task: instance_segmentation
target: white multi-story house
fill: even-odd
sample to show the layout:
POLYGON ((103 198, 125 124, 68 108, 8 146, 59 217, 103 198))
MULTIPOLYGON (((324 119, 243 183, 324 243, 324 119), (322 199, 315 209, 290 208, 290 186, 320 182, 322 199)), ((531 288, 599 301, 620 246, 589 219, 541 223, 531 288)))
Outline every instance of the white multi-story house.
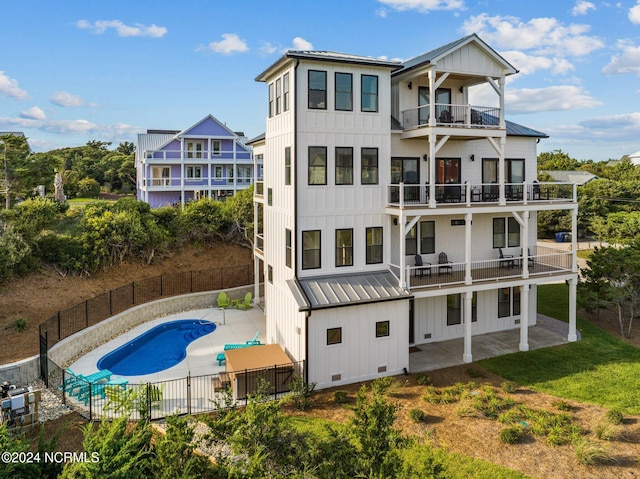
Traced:
POLYGON ((249 187, 254 182, 254 172, 261 174, 262 163, 254 163, 251 148, 245 144, 246 139, 242 133, 233 132, 210 114, 194 125, 182 131, 149 130, 144 134, 139 134, 136 152, 137 194, 139 200, 147 202, 153 207, 175 204, 180 204, 197 199, 205 198, 223 199, 249 187))
POLYGON ((289 51, 256 78, 268 86, 268 114, 265 137, 255 140, 254 150, 264 156, 264 179, 255 187, 256 225, 255 257, 257 270, 265 269, 264 301, 268 342, 281 344, 293 359, 306 361, 307 380, 322 388, 401 373, 409 368, 409 346, 463 337, 460 356, 471 363, 473 335, 520 328, 520 350, 528 350, 528 327, 536 324, 536 285, 565 280, 569 285, 569 341, 576 341, 575 302, 577 275, 575 256, 577 205, 574 185, 536 182, 536 144, 546 134, 504 120, 505 77, 518 71, 474 34, 402 63, 323 51, 289 51), (541 210, 570 210, 574 247, 568 252, 537 246, 536 214, 541 210), (469 105, 474 91, 490 91, 495 99, 487 106, 469 105))

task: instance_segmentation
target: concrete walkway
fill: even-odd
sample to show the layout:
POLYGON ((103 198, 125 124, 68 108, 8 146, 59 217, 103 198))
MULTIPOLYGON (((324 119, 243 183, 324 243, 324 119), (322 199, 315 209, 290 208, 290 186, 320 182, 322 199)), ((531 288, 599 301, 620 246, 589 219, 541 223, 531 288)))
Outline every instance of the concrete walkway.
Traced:
MULTIPOLYGON (((419 345, 420 352, 409 353, 409 369, 411 373, 440 369, 465 364, 462 358, 464 349, 463 338, 419 345)), ((479 335, 472 337, 472 356, 474 361, 511 353, 519 351, 520 328, 511 330, 479 335)), ((568 343, 568 323, 538 314, 537 319, 537 325, 529 327, 529 349, 533 350, 568 343)))

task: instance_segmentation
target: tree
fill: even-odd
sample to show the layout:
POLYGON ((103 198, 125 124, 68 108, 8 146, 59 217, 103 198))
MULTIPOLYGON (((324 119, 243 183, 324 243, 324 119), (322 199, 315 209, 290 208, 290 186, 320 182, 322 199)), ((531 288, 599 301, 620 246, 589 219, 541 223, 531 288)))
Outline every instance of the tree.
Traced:
POLYGON ((8 134, 4 135, 0 135, 0 154, 2 154, 2 168, 0 171, 0 184, 5 200, 5 208, 8 210, 11 206, 11 198, 14 190, 19 189, 20 181, 24 179, 28 170, 28 159, 30 151, 27 140, 24 136, 15 134, 8 134))
POLYGON ((579 168, 581 164, 578 160, 572 158, 566 153, 559 149, 551 152, 544 152, 539 154, 537 159, 538 167, 538 171, 553 170, 574 170, 579 168))
POLYGON ((619 212, 611 213, 605 217, 597 216, 591 222, 591 229, 601 241, 605 241, 612 244, 623 245, 627 245, 635 241, 640 235, 640 211, 633 211, 631 212, 619 212))

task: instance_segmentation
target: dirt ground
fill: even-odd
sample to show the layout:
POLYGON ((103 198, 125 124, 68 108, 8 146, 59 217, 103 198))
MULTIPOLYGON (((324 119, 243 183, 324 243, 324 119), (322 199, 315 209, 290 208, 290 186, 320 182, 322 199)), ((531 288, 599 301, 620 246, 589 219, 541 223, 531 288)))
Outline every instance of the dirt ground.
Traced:
MULTIPOLYGON (((391 399, 400 405, 396 426, 406 434, 429 438, 432 444, 446 447, 449 451, 463 453, 514 469, 536 478, 574 479, 640 478, 638 459, 640 455, 640 417, 625 418, 623 441, 602 442, 612 458, 611 464, 589 467, 578 464, 573 446, 549 446, 539 438, 517 445, 504 445, 497 437, 502 426, 495 421, 462 417, 457 414, 458 404, 434 405, 423 401, 424 386, 417 385, 413 375, 396 377, 399 387, 391 399), (409 410, 420 408, 430 417, 425 424, 417 424, 409 419, 409 410)), ((198 270, 250 263, 252 253, 246 248, 217 244, 211 247, 192 248, 167 258, 157 265, 129 264, 100 273, 90 278, 68 276, 63 278, 54 270, 46 270, 28 277, 16 279, 0 289, 0 329, 3 341, 0 350, 0 364, 25 358, 38 353, 37 324, 60 310, 129 282, 179 270, 198 270), (13 326, 17 318, 26 318, 28 328, 18 333, 13 326)), ((44 424, 47 436, 62 430, 58 442, 58 451, 77 451, 82 449, 82 428, 87 422, 75 412, 44 424)), ((499 385, 504 381, 474 364, 429 372, 435 386, 445 386, 472 380, 479 384, 499 385)), ((314 406, 306 413, 290 412, 346 422, 351 414, 350 410, 334 401, 332 388, 314 394, 314 406)), ((586 432, 591 432, 606 411, 599 407, 571 402, 575 420, 586 432)), ((514 400, 536 408, 556 410, 552 404, 557 398, 529 390, 520 389, 511 395, 514 400)), ((619 327, 614 311, 601 311, 599 317, 589 318, 597 325, 619 337, 619 327)), ((629 342, 640 348, 640 333, 637 325, 629 342)), ((339 388, 348 392, 352 404, 359 384, 339 388)), ((26 434, 36 439, 39 431, 35 427, 26 434)))
POLYGON ((70 307, 115 288, 136 281, 178 271, 204 270, 243 264, 251 264, 252 254, 248 248, 220 243, 210 246, 190 247, 179 253, 166 257, 159 264, 130 263, 101 272, 91 277, 67 276, 63 277, 54 268, 47 268, 23 278, 17 278, 0 287, 0 328, 2 340, 0 351, 0 365, 33 356, 39 352, 38 325, 60 310, 70 307), (15 328, 15 321, 23 317, 27 324, 27 329, 19 333, 15 328))

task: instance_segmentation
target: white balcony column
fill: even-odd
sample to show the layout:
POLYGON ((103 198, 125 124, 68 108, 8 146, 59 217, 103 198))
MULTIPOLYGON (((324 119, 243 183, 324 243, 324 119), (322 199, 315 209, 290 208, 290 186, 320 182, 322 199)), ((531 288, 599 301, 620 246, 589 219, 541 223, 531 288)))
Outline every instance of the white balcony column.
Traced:
POLYGON ((568 341, 573 342, 577 341, 576 324, 576 310, 577 288, 577 278, 575 277, 569 280, 569 326, 568 341))
POLYGON ((506 175, 505 162, 505 153, 506 136, 501 136, 499 142, 499 151, 500 149, 499 158, 499 173, 498 171, 499 179, 499 204, 502 206, 506 205, 505 192, 506 175))
POLYGON ((402 212, 398 218, 398 226, 400 239, 399 244, 400 250, 399 281, 399 285, 402 289, 407 287, 406 274, 406 261, 405 252, 406 248, 405 239, 405 220, 404 216, 402 212))
POLYGON ((504 99, 505 95, 505 80, 503 76, 498 79, 499 89, 499 105, 500 109, 499 120, 499 125, 500 129, 506 129, 505 116, 505 103, 504 99))
POLYGON ((523 224, 521 237, 522 241, 522 273, 524 279, 529 278, 528 262, 529 244, 529 234, 530 212, 528 209, 523 212, 523 224))
POLYGON ((472 233, 471 235, 472 217, 473 215, 470 213, 466 213, 465 216, 465 284, 470 285, 472 284, 471 255, 471 251, 472 233))
POLYGON ((521 285, 520 288, 521 303, 520 314, 520 334, 519 351, 528 351, 529 349, 528 337, 529 315, 529 285, 521 285))
POLYGON ((463 320, 464 334, 464 346, 463 361, 466 363, 470 363, 473 361, 472 356, 472 303, 473 291, 466 291, 463 296, 464 306, 463 310, 464 314, 463 320))
POLYGON ((572 249, 572 270, 574 273, 578 273, 577 258, 577 235, 578 237, 577 224, 578 212, 577 208, 572 210, 571 211, 571 227, 572 249))
MULTIPOLYGON (((436 161, 435 157, 436 153, 436 142, 437 138, 435 134, 429 134, 429 155, 428 159, 429 177, 429 207, 434 208, 436 207, 436 161)), ((435 109, 432 115, 434 115, 435 109)))
MULTIPOLYGON (((436 126, 436 121, 435 94, 430 94, 429 109, 429 119, 428 123, 430 127, 436 126)), ((436 84, 435 73, 435 67, 430 67, 427 73, 429 89, 430 92, 436 92, 435 82, 436 84)), ((432 158, 430 150, 430 159, 432 158)))

